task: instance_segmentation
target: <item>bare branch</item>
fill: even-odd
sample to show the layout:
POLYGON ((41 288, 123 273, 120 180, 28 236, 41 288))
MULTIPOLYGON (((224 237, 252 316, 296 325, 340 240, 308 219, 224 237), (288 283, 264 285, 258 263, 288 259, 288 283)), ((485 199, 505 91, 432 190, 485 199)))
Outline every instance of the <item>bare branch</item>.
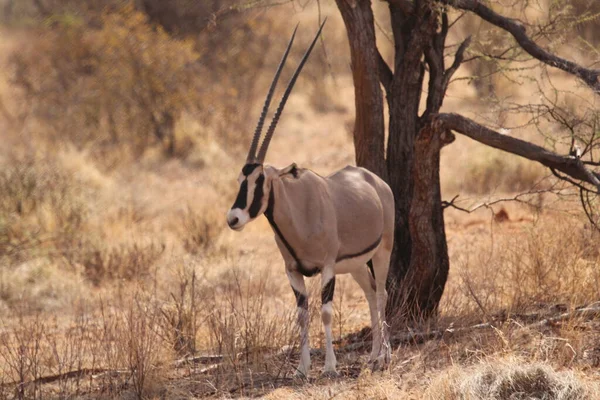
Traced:
POLYGON ((453 64, 446 70, 445 74, 444 85, 446 89, 451 79, 464 60, 464 54, 466 50, 469 46, 473 37, 468 36, 461 44, 456 52, 453 64))
POLYGON ((554 168, 550 168, 551 171, 554 176, 560 180, 567 182, 578 188, 582 191, 591 191, 583 185, 579 183, 567 176, 559 174, 554 168))
POLYGON ((567 156, 562 156, 536 145, 520 139, 501 134, 459 114, 451 113, 438 114, 438 118, 444 123, 445 127, 467 136, 477 141, 492 147, 538 162, 547 167, 564 173, 575 179, 595 185, 599 191, 600 189, 599 180, 600 176, 598 173, 588 170, 583 163, 579 159, 567 156))
POLYGON ((588 220, 597 231, 600 231, 600 227, 598 224, 598 219, 594 217, 590 197, 590 192, 584 189, 580 189, 580 200, 585 213, 588 220))
POLYGON ((487 202, 483 202, 471 208, 465 208, 457 205, 456 201, 460 195, 456 195, 449 201, 442 201, 442 209, 453 208, 459 211, 469 214, 473 213, 481 209, 488 209, 492 211, 492 214, 495 214, 492 206, 502 203, 512 202, 519 203, 529 206, 534 206, 531 202, 526 199, 530 196, 548 193, 552 193, 560 195, 560 189, 557 191, 550 189, 542 189, 538 190, 530 190, 526 192, 516 194, 512 197, 506 197, 500 198, 487 202))
POLYGON ((546 64, 560 69, 581 79, 598 94, 600 94, 600 70, 586 68, 576 63, 557 56, 545 50, 539 46, 527 35, 525 26, 519 21, 500 15, 477 0, 442 0, 443 4, 451 5, 456 8, 473 12, 483 19, 502 29, 510 33, 524 50, 532 56, 542 62, 546 64))

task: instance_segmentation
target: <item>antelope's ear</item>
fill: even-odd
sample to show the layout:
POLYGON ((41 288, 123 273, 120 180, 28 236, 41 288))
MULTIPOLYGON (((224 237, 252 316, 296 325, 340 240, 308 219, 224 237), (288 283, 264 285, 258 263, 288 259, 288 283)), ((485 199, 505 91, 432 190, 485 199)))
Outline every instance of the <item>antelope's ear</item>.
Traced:
POLYGON ((292 164, 286 167, 279 170, 279 176, 283 176, 284 175, 289 174, 293 175, 294 178, 297 178, 298 174, 298 169, 295 163, 292 163, 292 164))

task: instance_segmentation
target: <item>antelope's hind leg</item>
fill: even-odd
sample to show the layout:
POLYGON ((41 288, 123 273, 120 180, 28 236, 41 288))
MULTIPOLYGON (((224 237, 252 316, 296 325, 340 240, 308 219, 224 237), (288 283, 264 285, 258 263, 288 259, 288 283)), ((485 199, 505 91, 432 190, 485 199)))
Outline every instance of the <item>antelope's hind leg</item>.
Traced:
POLYGON ((386 284, 391 256, 391 245, 386 246, 384 242, 372 257, 373 269, 375 277, 376 289, 377 311, 379 318, 381 341, 381 347, 372 369, 382 368, 386 367, 391 360, 391 347, 389 339, 389 326, 386 321, 386 316, 385 312, 388 296, 386 288, 386 284))
MULTIPOLYGON (((375 279, 367 266, 363 264, 363 267, 356 270, 351 273, 352 276, 359 285, 363 291, 367 300, 370 312, 371 321, 372 343, 372 349, 369 361, 370 364, 374 363, 379 355, 381 347, 381 331, 377 303, 375 279)), ((372 268, 372 262, 369 260, 370 268, 372 268)))
POLYGON ((300 330, 300 361, 296 371, 296 376, 304 378, 308 377, 311 363, 310 358, 309 333, 309 322, 308 299, 308 294, 306 289, 303 275, 296 271, 286 268, 287 275, 295 295, 297 307, 297 319, 300 330))

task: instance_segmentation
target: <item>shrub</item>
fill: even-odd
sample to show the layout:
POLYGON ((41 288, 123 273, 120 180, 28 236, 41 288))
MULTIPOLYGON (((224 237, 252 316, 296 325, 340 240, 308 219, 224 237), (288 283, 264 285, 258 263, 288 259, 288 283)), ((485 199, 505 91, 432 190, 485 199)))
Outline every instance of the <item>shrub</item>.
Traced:
POLYGON ((182 110, 199 102, 194 82, 196 72, 193 66, 198 57, 191 40, 172 39, 163 29, 152 25, 144 14, 135 10, 132 5, 126 5, 113 12, 107 12, 102 15, 102 27, 98 30, 77 22, 69 22, 59 19, 56 27, 44 28, 44 37, 33 41, 13 57, 14 81, 31 103, 30 111, 45 124, 42 133, 54 139, 65 137, 80 147, 92 142, 96 143, 98 155, 109 156, 105 146, 124 143, 134 156, 139 156, 148 146, 158 143, 164 146, 166 152, 174 153, 175 147, 174 124, 182 110), (40 53, 47 55, 39 58, 40 53))
POLYGON ((88 211, 86 204, 88 188, 85 183, 65 170, 56 159, 39 157, 32 155, 21 156, 15 155, 5 161, 5 167, 0 170, 0 257, 9 256, 16 261, 32 256, 32 252, 64 248, 69 244, 82 226, 88 211))

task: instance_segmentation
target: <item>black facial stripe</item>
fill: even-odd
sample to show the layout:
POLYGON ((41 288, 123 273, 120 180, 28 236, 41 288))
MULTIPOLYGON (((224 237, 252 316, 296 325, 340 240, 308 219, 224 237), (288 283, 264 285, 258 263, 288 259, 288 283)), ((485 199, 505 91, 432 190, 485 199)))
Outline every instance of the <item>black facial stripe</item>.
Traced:
POLYGON ((248 176, 258 167, 262 164, 258 164, 254 163, 256 164, 246 164, 242 169, 242 174, 247 177, 248 176))
POLYGON ((246 179, 245 178, 240 187, 240 190, 236 199, 232 207, 232 209, 238 208, 243 210, 246 206, 247 202, 248 184, 246 179))
POLYGON ((327 304, 327 303, 332 301, 334 293, 335 285, 335 276, 333 276, 322 289, 321 297, 322 301, 322 304, 327 304))
POLYGON ((264 174, 261 173, 257 179, 256 178, 256 183, 254 193, 254 197, 250 206, 249 211, 250 218, 255 218, 258 214, 262 205, 262 199, 264 195, 263 186, 265 178, 264 179, 264 174))

